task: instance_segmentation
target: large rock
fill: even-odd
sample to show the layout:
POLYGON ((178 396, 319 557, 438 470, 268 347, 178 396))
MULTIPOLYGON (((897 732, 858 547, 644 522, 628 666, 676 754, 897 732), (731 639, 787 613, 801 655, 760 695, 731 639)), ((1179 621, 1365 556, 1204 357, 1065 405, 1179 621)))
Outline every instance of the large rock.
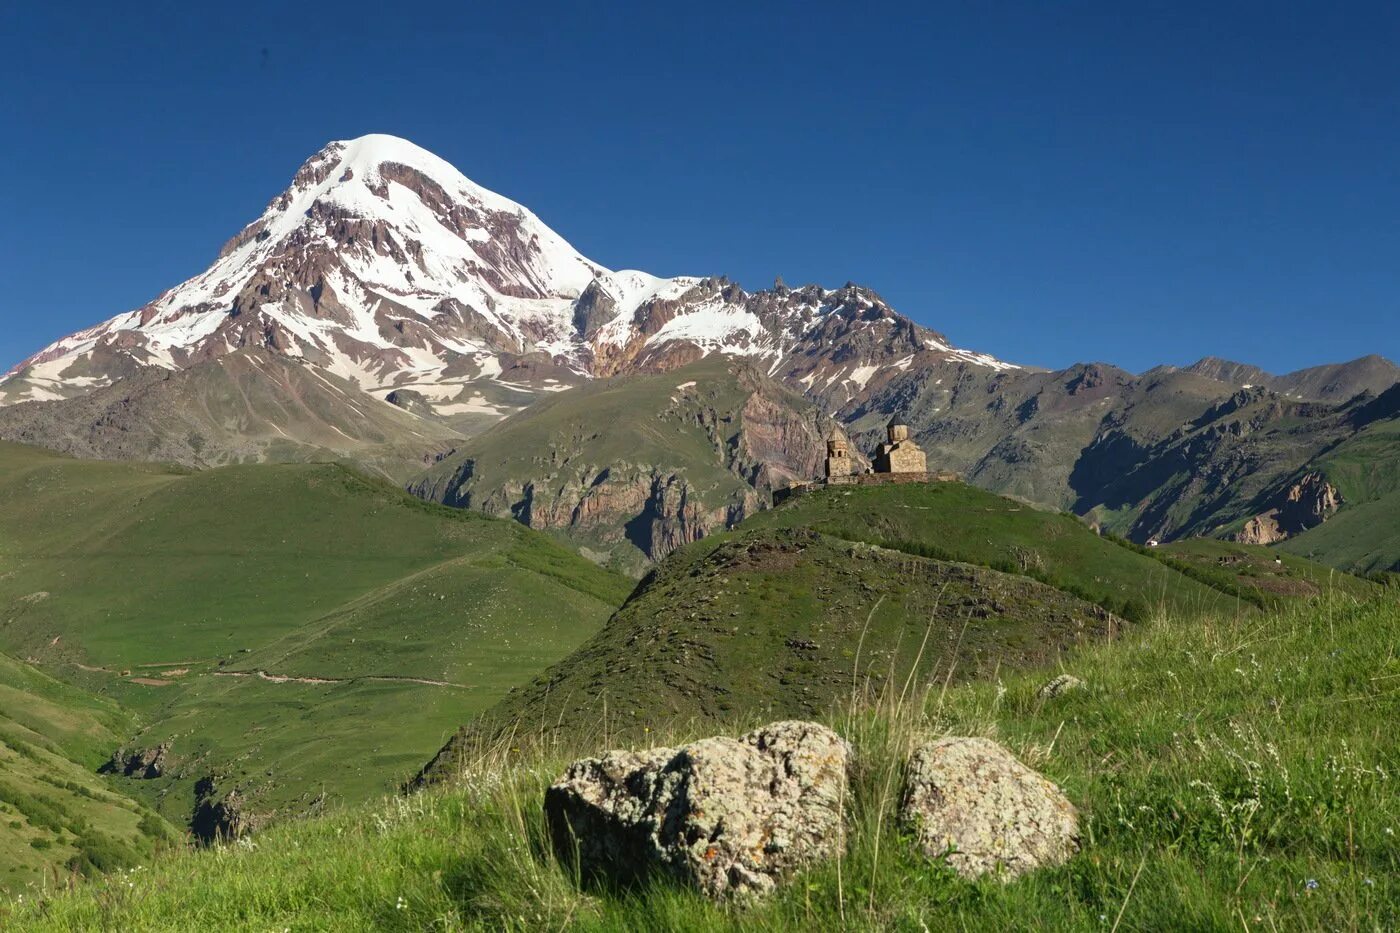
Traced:
POLYGON ((914 830, 925 853, 931 858, 945 858, 952 868, 968 879, 995 872, 1007 880, 1040 867, 1061 864, 1078 850, 1078 822, 1075 808, 1055 784, 1026 766, 1000 745, 986 738, 947 737, 921 745, 909 760, 900 818, 914 830))
POLYGON ((715 898, 765 894, 794 869, 835 854, 843 842, 843 805, 846 792, 848 747, 840 737, 826 727, 811 722, 787 721, 768 725, 736 739, 716 736, 680 747, 615 752, 575 762, 546 793, 545 810, 557 851, 589 878, 623 885, 653 873, 667 874, 715 898))

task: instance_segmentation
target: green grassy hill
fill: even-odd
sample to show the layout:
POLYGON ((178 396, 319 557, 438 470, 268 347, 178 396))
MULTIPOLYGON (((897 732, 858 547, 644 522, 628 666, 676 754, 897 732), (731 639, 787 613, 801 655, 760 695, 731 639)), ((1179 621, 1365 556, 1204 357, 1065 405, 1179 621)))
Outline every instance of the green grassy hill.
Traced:
POLYGON ((515 523, 433 505, 338 466, 324 464, 235 466, 195 473, 158 466, 72 460, 30 448, 0 444, 0 648, 66 681, 113 700, 141 722, 106 748, 171 746, 167 774, 150 780, 121 779, 121 786, 183 827, 196 807, 196 782, 213 776, 218 800, 236 789, 246 815, 296 814, 334 800, 360 800, 384 792, 411 775, 454 729, 595 633, 632 585, 515 523))
POLYGON ((744 362, 713 356, 670 372, 601 380, 548 397, 461 444, 454 453, 409 485, 415 493, 427 499, 516 519, 534 528, 555 532, 598 559, 638 576, 649 563, 690 540, 715 532, 768 504, 770 489, 818 474, 832 421, 807 402, 744 362))
POLYGON ((136 865, 178 833, 145 805, 115 790, 95 773, 98 767, 134 728, 133 718, 110 701, 94 697, 54 679, 16 659, 0 654, 0 889, 17 890, 34 884, 51 883, 74 873, 91 873, 136 865))
MULTIPOLYGON (((829 720, 857 749, 845 856, 804 874, 756 908, 728 910, 661 882, 626 894, 583 890, 551 854, 541 810, 544 789, 575 755, 605 743, 599 729, 580 730, 561 748, 507 763, 497 756, 480 763, 455 785, 268 830, 255 844, 163 857, 138 878, 120 876, 19 905, 0 906, 0 924, 38 931, 218 928, 322 930, 788 930, 845 929, 1098 931, 1103 930, 1390 930, 1400 926, 1400 794, 1394 793, 1400 755, 1388 725, 1400 718, 1399 611, 1394 601, 1359 603, 1338 596, 1246 618, 1161 618, 1067 654, 1052 668, 1002 672, 999 679, 913 693, 904 703, 829 720), (916 736, 991 735, 1062 786, 1081 811, 1082 852, 1065 865, 1009 883, 967 882, 924 861, 894 821, 903 756, 916 736), (1046 703, 1037 687, 1062 669, 1083 678, 1089 687, 1046 703)), ((723 728, 708 724, 697 732, 646 735, 642 742, 668 743, 723 728)))
POLYGON ((958 482, 819 489, 751 519, 747 527, 784 528, 804 527, 845 541, 859 541, 934 559, 963 561, 1034 577, 1127 617, 1139 619, 1161 609, 1185 616, 1233 610, 1240 601, 1237 596, 1214 585, 1216 581, 1191 579, 1141 550, 1095 534, 1069 513, 1047 511, 958 482))
POLYGON ((1169 563, 1134 547, 1098 536, 1071 515, 1046 512, 958 483, 826 488, 810 492, 748 519, 733 531, 702 540, 672 554, 653 571, 594 639, 460 732, 425 772, 426 781, 448 776, 493 742, 546 743, 599 723, 623 739, 685 723, 824 715, 840 702, 945 680, 959 681, 1005 669, 1045 663, 1087 640, 1113 636, 1126 624, 1169 613, 1176 618, 1257 614, 1257 594, 1183 562, 1169 563))

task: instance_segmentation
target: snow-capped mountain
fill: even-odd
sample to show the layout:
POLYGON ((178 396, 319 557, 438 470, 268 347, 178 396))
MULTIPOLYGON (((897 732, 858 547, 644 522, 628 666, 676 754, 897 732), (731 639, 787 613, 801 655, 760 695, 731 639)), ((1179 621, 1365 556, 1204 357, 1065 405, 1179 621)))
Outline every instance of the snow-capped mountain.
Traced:
POLYGON ((722 278, 658 278, 639 271, 611 271, 586 258, 523 206, 476 185, 444 160, 400 138, 372 135, 328 145, 301 166, 290 186, 222 249, 212 267, 139 308, 51 344, 0 379, 0 404, 72 398, 141 372, 185 369, 243 348, 262 347, 349 380, 368 393, 423 414, 493 420, 521 407, 543 391, 559 390, 595 376, 674 367, 715 352, 758 358, 764 368, 834 409, 885 375, 931 360, 996 369, 1015 368, 991 357, 954 348, 943 336, 909 322, 866 288, 776 288, 750 293, 722 278))

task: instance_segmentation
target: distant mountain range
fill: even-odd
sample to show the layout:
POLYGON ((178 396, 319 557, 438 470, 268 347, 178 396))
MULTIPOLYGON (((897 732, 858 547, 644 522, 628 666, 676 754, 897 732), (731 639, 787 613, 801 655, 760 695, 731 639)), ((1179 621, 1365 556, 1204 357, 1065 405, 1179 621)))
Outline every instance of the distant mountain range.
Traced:
MULTIPOLYGON (((772 487, 817 470, 823 433, 834 418, 867 450, 892 414, 908 421, 938 467, 960 470, 976 485, 1075 513, 1141 541, 1204 533, 1271 542, 1296 537, 1341 511, 1391 494, 1390 483, 1326 468, 1351 444, 1383 459, 1394 455, 1398 367, 1377 356, 1275 376, 1246 364, 1208 357, 1186 368, 1161 367, 1138 375, 1098 362, 1048 372, 966 349, 901 315, 867 287, 784 286, 751 292, 722 277, 658 278, 641 272, 609 270, 583 256, 524 207, 475 185, 445 161, 402 139, 376 135, 327 145, 296 172, 290 187, 223 247, 212 267, 145 305, 48 346, 0 378, 0 437, 96 458, 159 459, 200 466, 242 461, 345 459, 411 485, 419 494, 516 518, 572 537, 597 559, 633 568, 763 507, 772 487), (698 392, 686 392, 681 372, 709 356, 731 360, 701 367, 698 392)), ((1387 566, 1387 544, 1350 564, 1387 566)))

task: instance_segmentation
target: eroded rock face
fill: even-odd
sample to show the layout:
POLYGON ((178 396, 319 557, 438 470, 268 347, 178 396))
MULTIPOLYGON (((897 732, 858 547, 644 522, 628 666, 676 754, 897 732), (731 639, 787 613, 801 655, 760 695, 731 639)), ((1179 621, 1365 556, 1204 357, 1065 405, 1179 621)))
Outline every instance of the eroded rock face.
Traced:
POLYGON ((992 872, 1007 880, 1037 868, 1061 864, 1078 850, 1077 810, 1055 784, 1018 761, 1009 751, 989 739, 974 737, 945 737, 919 746, 909 761, 900 815, 903 822, 915 832, 926 856, 945 859, 958 874, 972 879, 992 872))
POLYGON ((165 774, 170 743, 162 743, 154 747, 131 749, 118 749, 107 763, 100 769, 100 773, 113 773, 125 776, 146 779, 159 778, 165 774))
POLYGON ((773 491, 820 474, 831 419, 748 363, 730 362, 662 377, 645 377, 555 398, 534 417, 526 413, 492 433, 466 441, 452 468, 440 468, 409 487, 418 496, 515 519, 536 529, 564 532, 593 551, 610 556, 640 575, 644 562, 660 560, 679 547, 727 529, 770 504, 773 491), (542 420, 552 425, 547 447, 541 447, 542 420), (716 466, 741 481, 739 485, 713 472, 716 466), (623 396, 631 400, 626 408, 606 407, 623 396))
POLYGON ((206 844, 243 838, 258 830, 265 822, 265 816, 249 812, 244 794, 236 787, 226 793, 221 792, 215 775, 209 775, 199 780, 195 787, 195 805, 190 822, 190 830, 200 842, 206 844))
POLYGON ((785 876, 807 864, 835 855, 843 843, 843 813, 849 752, 846 743, 830 729, 811 722, 785 721, 766 726, 738 738, 714 737, 678 747, 615 752, 575 762, 546 793, 545 809, 559 856, 578 865, 584 877, 624 885, 654 873, 666 874, 715 898, 761 895, 772 890, 785 876))
POLYGON ((1288 536, 1280 527, 1275 513, 1270 512, 1258 515, 1250 519, 1245 523, 1240 532, 1235 535, 1235 540, 1241 543, 1259 545, 1269 545, 1286 539, 1288 536))
POLYGON ((1343 501, 1340 491, 1319 472, 1309 472, 1296 482, 1284 488, 1276 506, 1248 520, 1234 540, 1250 544, 1272 544, 1301 533, 1326 521, 1341 507, 1343 501))

